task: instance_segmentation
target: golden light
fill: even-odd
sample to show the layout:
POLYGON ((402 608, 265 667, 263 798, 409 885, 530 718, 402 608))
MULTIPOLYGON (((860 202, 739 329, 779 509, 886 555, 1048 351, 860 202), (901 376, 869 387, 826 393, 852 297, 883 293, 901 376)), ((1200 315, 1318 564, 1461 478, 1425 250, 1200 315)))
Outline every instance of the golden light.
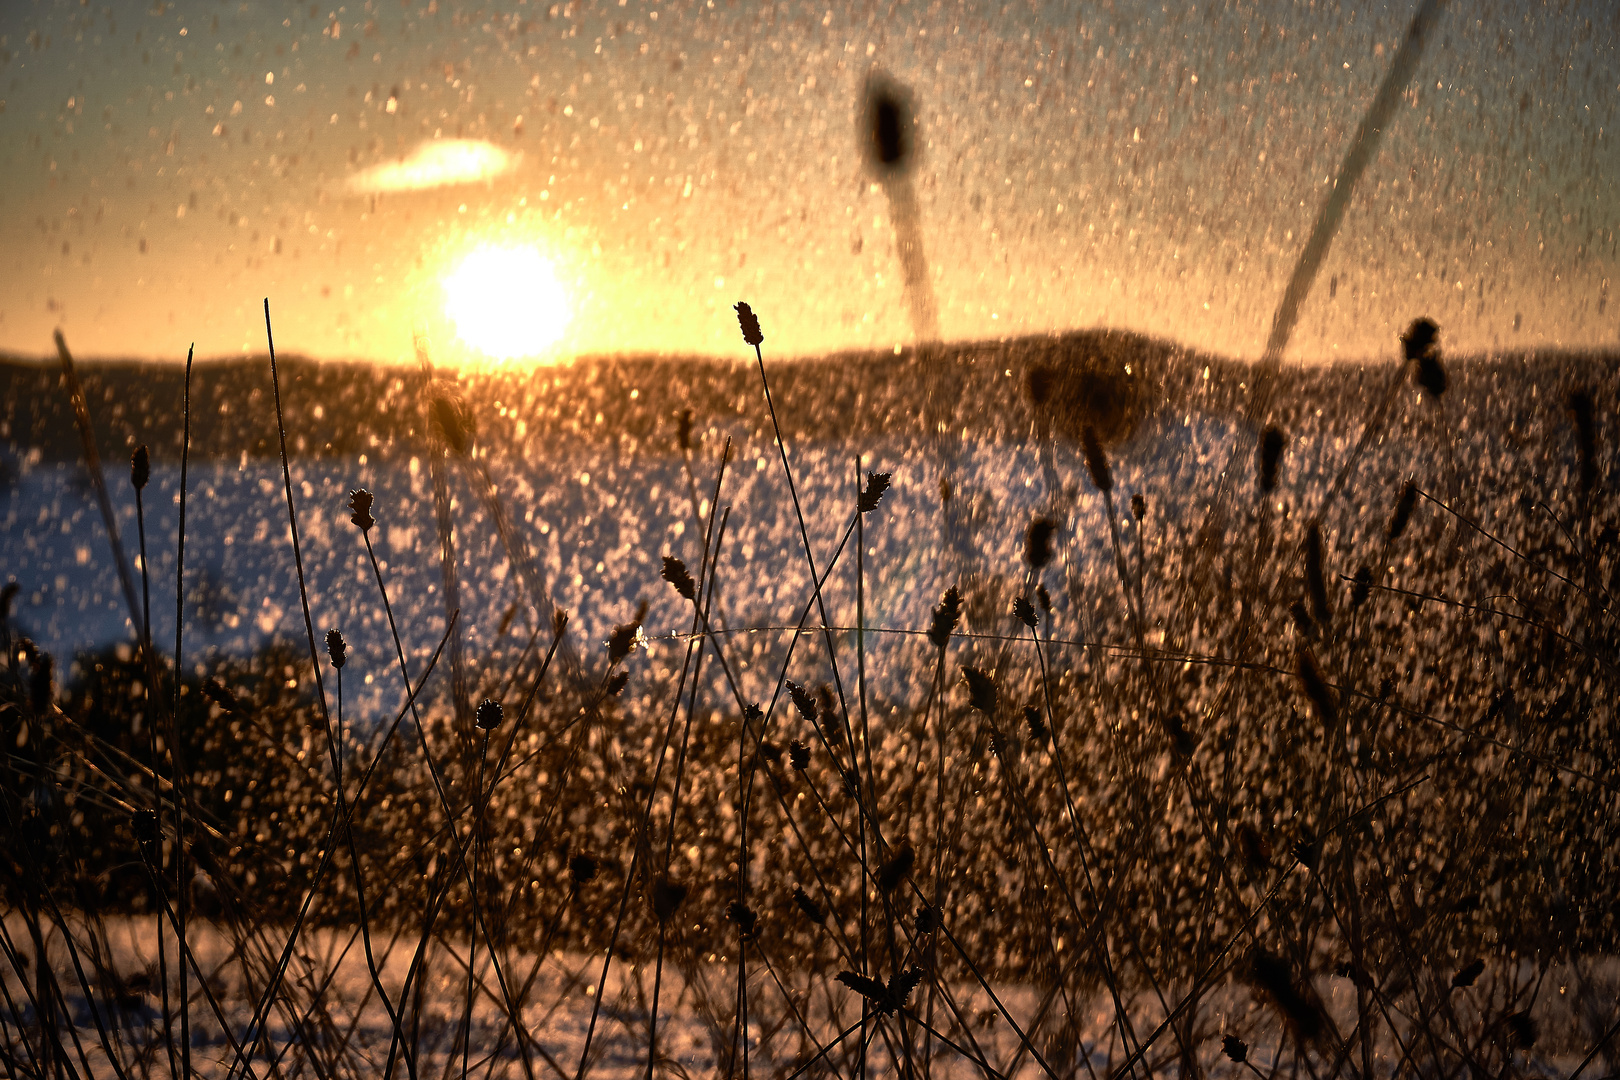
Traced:
POLYGON ((446 311, 461 339, 469 346, 492 357, 504 360, 540 355, 559 341, 569 321, 568 296, 551 263, 534 247, 482 247, 467 255, 445 280, 446 311))

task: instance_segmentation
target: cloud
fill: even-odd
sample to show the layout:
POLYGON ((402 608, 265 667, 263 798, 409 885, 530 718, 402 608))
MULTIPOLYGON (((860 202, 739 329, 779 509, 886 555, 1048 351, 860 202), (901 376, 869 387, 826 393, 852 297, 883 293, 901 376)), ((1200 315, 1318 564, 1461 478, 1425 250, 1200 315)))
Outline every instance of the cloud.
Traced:
POLYGON ((417 191, 489 180, 510 170, 514 163, 513 155, 490 143, 479 140, 447 139, 423 142, 401 161, 377 165, 355 174, 348 181, 348 188, 355 193, 370 194, 417 191))

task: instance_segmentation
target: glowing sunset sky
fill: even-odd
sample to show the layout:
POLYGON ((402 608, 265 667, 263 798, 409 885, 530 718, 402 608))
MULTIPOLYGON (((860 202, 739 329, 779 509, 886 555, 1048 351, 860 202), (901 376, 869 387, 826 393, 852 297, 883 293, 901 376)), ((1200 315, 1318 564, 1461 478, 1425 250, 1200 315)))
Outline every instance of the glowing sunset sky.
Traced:
MULTIPOLYGON (((465 4, 452 0, 352 0, 347 4, 16 2, 0 6, 0 251, 0 350, 43 355, 57 326, 82 356, 209 356, 262 350, 261 298, 271 297, 279 348, 324 357, 409 358, 416 328, 446 360, 469 355, 446 314, 446 286, 466 254, 493 245, 537 251, 568 299, 555 356, 604 351, 730 352, 738 343, 729 304, 750 300, 778 356, 911 341, 887 199, 864 164, 855 136, 861 86, 877 65, 911 88, 918 111, 917 199, 944 337, 962 339, 1102 325, 1124 326, 1239 356, 1258 356, 1290 270, 1352 135, 1411 18, 1413 4, 1286 3, 749 3, 733 0, 465 4)), ((1620 345, 1619 158, 1620 10, 1605 0, 1525 9, 1518 3, 1450 3, 1305 306, 1290 358, 1390 356, 1398 329, 1418 313, 1438 319, 1450 349, 1620 345)))

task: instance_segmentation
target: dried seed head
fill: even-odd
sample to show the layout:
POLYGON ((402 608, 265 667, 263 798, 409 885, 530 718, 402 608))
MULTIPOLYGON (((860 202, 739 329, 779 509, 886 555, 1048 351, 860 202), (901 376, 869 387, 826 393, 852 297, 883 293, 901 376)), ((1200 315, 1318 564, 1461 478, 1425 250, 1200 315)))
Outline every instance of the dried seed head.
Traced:
POLYGON ((447 445, 459 455, 465 455, 470 444, 471 432, 470 418, 448 396, 436 396, 432 403, 433 417, 437 422, 447 445))
POLYGON ((158 815, 153 809, 141 809, 134 812, 131 823, 133 832, 143 859, 149 864, 156 865, 161 856, 161 823, 158 815))
POLYGON ((910 110, 903 91, 887 77, 875 74, 867 81, 865 115, 866 127, 864 149, 870 162, 884 173, 896 173, 906 168, 911 149, 909 128, 911 124, 910 110))
POLYGON ((741 330, 744 339, 747 344, 757 347, 763 342, 763 334, 758 320, 751 308, 746 302, 738 302, 734 307, 738 317, 741 330))
POLYGON ((226 712, 234 712, 239 710, 239 704, 234 694, 216 678, 209 678, 202 687, 204 695, 221 706, 226 712))
POLYGON ((628 670, 621 668, 610 676, 605 686, 607 694, 611 696, 617 696, 624 690, 628 682, 629 676, 628 670))
POLYGON ((1236 1064, 1244 1064, 1247 1059, 1248 1046, 1241 1038, 1232 1034, 1227 1034, 1223 1037, 1222 1050, 1226 1057, 1236 1064))
POLYGON ((1177 711, 1168 711, 1161 716, 1161 722, 1167 737, 1170 741, 1173 752, 1179 760, 1185 760, 1191 757, 1197 745, 1197 738, 1187 726, 1183 716, 1177 711))
POLYGON ((813 725, 818 724, 819 712, 818 703, 813 695, 802 685, 789 680, 786 683, 792 702, 805 721, 813 725))
POLYGON ((695 601, 695 583, 682 560, 673 556, 664 556, 661 576, 673 586, 681 596, 689 601, 695 601))
POLYGON ((822 923, 826 917, 825 912, 805 891, 801 886, 795 885, 793 891, 793 898, 800 911, 813 923, 822 923))
POLYGON ((763 721, 764 717, 764 711, 758 703, 749 703, 743 707, 743 714, 745 721, 749 724, 757 724, 763 721))
POLYGON ((969 690, 971 707, 978 710, 987 716, 993 718, 996 712, 997 696, 997 688, 991 677, 979 669, 969 666, 962 666, 963 679, 969 690))
POLYGON ((1081 436, 1082 450, 1090 477, 1098 491, 1105 494, 1111 492, 1113 485, 1112 475, 1104 448, 1095 429, 1088 425, 1082 428, 1081 436))
POLYGON ((11 606, 21 587, 14 580, 6 583, 4 587, 0 589, 0 620, 4 620, 10 617, 11 606))
POLYGON ((1043 583, 1042 585, 1037 585, 1036 593, 1037 599, 1043 611, 1050 620, 1053 610, 1051 596, 1043 583))
POLYGON ((962 600, 959 590, 953 585, 944 593, 940 602, 933 610, 932 620, 928 633, 929 641, 938 648, 943 649, 948 645, 951 636, 959 622, 962 609, 962 600))
POLYGON ((1300 601, 1295 601, 1290 604, 1289 612, 1299 633, 1306 638, 1312 638, 1315 634, 1315 625, 1304 602, 1300 601))
POLYGON ((660 923, 665 923, 672 917, 687 897, 690 888, 686 885, 675 881, 665 874, 660 874, 653 882, 651 892, 651 901, 654 913, 660 923))
POLYGON ((887 988, 889 1003, 894 1010, 904 1008, 911 994, 924 977, 924 971, 919 967, 916 966, 894 973, 887 988))
POLYGON ((1472 987, 1485 968, 1485 962, 1481 957, 1476 959, 1453 975, 1450 984, 1452 989, 1472 987))
POLYGON ((1245 822, 1238 827, 1237 838, 1245 860, 1251 868, 1258 871, 1270 867, 1273 850, 1270 844, 1253 825, 1245 822))
POLYGON ((1322 850, 1322 843, 1308 830, 1303 830, 1300 838, 1291 846, 1291 852, 1296 860, 1313 872, 1318 869, 1322 850))
POLYGON ((678 443, 682 452, 689 452, 692 448, 693 412, 690 408, 685 408, 678 419, 678 443))
POLYGON ((887 1014, 893 1011, 887 987, 880 981, 850 970, 843 970, 836 976, 837 980, 870 1002, 874 1010, 882 1014, 887 1014))
POLYGON ((726 907, 726 917, 738 926, 741 937, 746 939, 754 936, 757 926, 757 914, 746 904, 737 900, 732 900, 726 907))
POLYGON ((597 875, 599 867, 596 859, 586 853, 577 853, 569 859, 569 869, 571 881, 576 888, 593 880, 597 875))
POLYGON ((1415 484, 1407 481, 1387 529, 1388 539, 1392 541, 1399 539, 1407 527, 1418 500, 1418 490, 1415 484))
POLYGON ((1032 519, 1026 531, 1024 553, 1025 560, 1033 569, 1039 571, 1051 562, 1054 555, 1054 542, 1057 531, 1057 522, 1045 516, 1038 516, 1032 519))
POLYGON ((1315 619, 1325 625, 1330 621, 1331 612, 1329 605, 1324 568, 1324 544, 1320 524, 1313 520, 1308 524, 1305 545, 1306 585, 1315 619))
POLYGON ((807 769, 810 762, 810 748, 808 744, 799 740, 794 740, 789 745, 789 757, 792 767, 800 771, 807 769))
POLYGON ((495 730, 503 720, 503 709, 500 703, 491 698, 485 698, 478 704, 475 715, 475 724, 481 730, 487 732, 495 730))
POLYGON ((1015 599, 1012 614, 1031 629, 1036 628, 1038 620, 1033 606, 1027 597, 1021 596, 1015 599))
POLYGON ((868 482, 866 489, 859 496, 858 507, 860 513, 865 514, 875 510, 889 488, 891 480, 891 473, 885 473, 867 472, 868 482))
POLYGON ((939 484, 939 490, 940 498, 942 503, 949 503, 952 499, 954 495, 954 487, 950 480, 945 477, 941 477, 939 484))
POLYGON ((1429 318, 1420 318, 1413 321, 1401 339, 1405 360, 1416 363, 1414 378, 1418 385, 1437 399, 1444 394, 1448 383, 1447 376, 1439 358, 1438 339, 1438 326, 1429 318))
POLYGON ((620 663, 634 650, 640 638, 641 624, 638 620, 615 626, 607 642, 610 664, 620 663))
POLYGON ((1369 598, 1373 582, 1372 571, 1368 565, 1364 564, 1357 569, 1354 579, 1351 598, 1352 608, 1358 608, 1369 598))
POLYGON ((1257 449, 1258 461, 1257 466, 1259 487, 1262 493, 1269 494, 1276 488, 1281 457, 1286 446, 1286 437, 1277 426, 1269 426, 1264 429, 1257 449))
POLYGON ((328 630, 325 636, 325 644, 329 655, 329 659, 334 669, 340 670, 345 666, 347 645, 343 637, 338 629, 333 628, 328 630))
POLYGON ((1596 432, 1595 403, 1591 392, 1584 388, 1578 388, 1570 392, 1566 400, 1567 407, 1576 426, 1577 446, 1580 464, 1580 481, 1583 492, 1591 490, 1596 484, 1598 477, 1598 468, 1596 456, 1596 432))
POLYGON ((915 917, 915 924, 916 932, 920 935, 933 933, 941 925, 939 911, 937 907, 925 905, 919 908, 915 917))
POLYGON ((53 659, 48 653, 38 652, 30 660, 29 694, 31 707, 36 714, 43 715, 49 710, 53 701, 53 659))
POLYGON ((1026 373, 1026 387, 1031 403, 1037 410, 1043 407, 1050 400, 1056 380, 1056 373, 1051 367, 1043 364, 1037 364, 1030 367, 1026 373))
POLYGON ((1296 984, 1290 965, 1283 959, 1263 949, 1256 949, 1253 959, 1253 972, 1255 980, 1292 1024, 1303 1039, 1312 1040, 1320 1033, 1323 1022, 1320 1012, 1305 996, 1296 984))
POLYGON ((857 769, 851 768, 843 770, 842 775, 843 788, 846 795, 852 798, 858 798, 860 794, 860 775, 857 769))
POLYGON ((1024 718, 1032 739, 1037 743, 1045 743, 1049 732, 1041 709, 1034 705, 1025 705, 1023 712, 1024 718))
POLYGON ((1337 724, 1337 709, 1333 695, 1322 675, 1313 654, 1302 645, 1297 652, 1297 666, 1298 676, 1304 693, 1314 707, 1325 726, 1331 729, 1337 724))
POLYGON ((150 458, 149 449, 144 443, 135 448, 131 461, 131 482, 136 491, 141 491, 147 484, 150 477, 150 458))
POLYGON ((1145 519, 1147 508, 1145 497, 1140 493, 1134 493, 1131 498, 1131 511, 1134 518, 1139 523, 1145 519))
POLYGON ((889 858, 880 865, 875 876, 880 890, 886 894, 894 892, 915 865, 916 853, 908 841, 895 849, 889 858))
POLYGON ((351 490, 348 504, 351 511, 351 522, 364 532, 368 532, 375 524, 375 520, 370 512, 375 498, 368 490, 362 488, 351 490))

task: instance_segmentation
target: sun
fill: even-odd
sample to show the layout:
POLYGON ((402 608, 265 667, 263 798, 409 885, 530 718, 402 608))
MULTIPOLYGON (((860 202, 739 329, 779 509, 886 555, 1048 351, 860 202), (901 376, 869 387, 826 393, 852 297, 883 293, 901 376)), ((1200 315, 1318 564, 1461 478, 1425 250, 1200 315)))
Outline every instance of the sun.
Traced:
POLYGON ((560 340, 569 320, 568 295, 556 275, 553 265, 534 247, 482 247, 468 254, 445 279, 446 311, 460 338, 469 346, 493 358, 505 360, 536 356, 547 351, 560 340))

